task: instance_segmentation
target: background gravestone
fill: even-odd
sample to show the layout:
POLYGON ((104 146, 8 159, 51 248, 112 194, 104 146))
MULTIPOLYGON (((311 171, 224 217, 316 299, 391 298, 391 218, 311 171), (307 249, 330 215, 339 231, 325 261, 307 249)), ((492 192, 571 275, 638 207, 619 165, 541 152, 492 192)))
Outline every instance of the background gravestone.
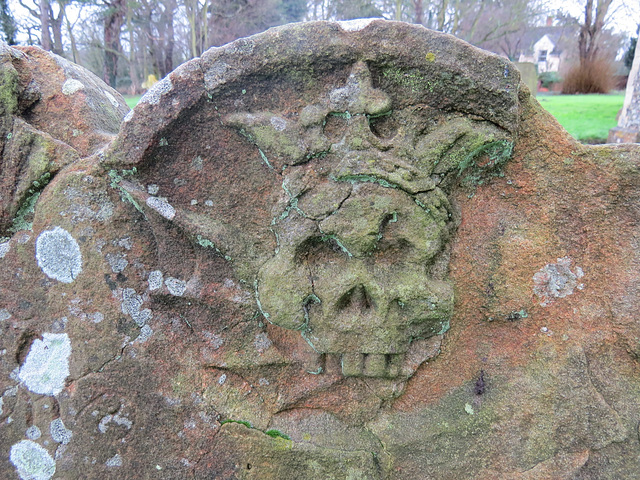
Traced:
POLYGON ((636 51, 630 73, 628 78, 625 99, 618 123, 618 126, 610 130, 608 141, 610 143, 640 143, 640 56, 636 51))
POLYGON ((522 76, 522 81, 529 89, 529 90, 534 97, 537 95, 538 83, 538 77, 536 67, 532 62, 515 62, 515 64, 520 71, 522 76))
MULTIPOLYGON (((0 367, 1 473, 8 478, 381 478, 633 478, 638 475, 638 299, 638 146, 586 147, 575 142, 532 98, 511 63, 446 35, 403 23, 368 20, 287 25, 210 51, 178 68, 154 87, 124 119, 118 134, 107 146, 83 151, 55 172, 36 200, 32 224, 7 233, 0 247, 0 367)), ((17 75, 12 102, 19 105, 26 90, 17 75)), ((61 148, 80 150, 60 136, 61 148)), ((11 66, 20 55, 6 48, 11 66)), ((15 122, 15 108, 4 118, 15 122)))

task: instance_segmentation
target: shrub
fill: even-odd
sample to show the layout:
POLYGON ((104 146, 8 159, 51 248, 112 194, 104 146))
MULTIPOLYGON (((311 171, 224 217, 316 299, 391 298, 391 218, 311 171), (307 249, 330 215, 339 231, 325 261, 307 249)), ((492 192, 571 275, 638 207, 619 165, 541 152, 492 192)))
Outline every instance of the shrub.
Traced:
POLYGON ((562 80, 558 72, 543 72, 538 75, 539 82, 540 80, 541 87, 546 88, 551 88, 552 85, 556 83, 560 83, 562 80))
POLYGON ((614 71, 612 63, 608 60, 601 58, 597 58, 593 60, 583 62, 570 68, 565 77, 562 93, 566 94, 587 93, 607 93, 613 88, 614 80, 614 71))

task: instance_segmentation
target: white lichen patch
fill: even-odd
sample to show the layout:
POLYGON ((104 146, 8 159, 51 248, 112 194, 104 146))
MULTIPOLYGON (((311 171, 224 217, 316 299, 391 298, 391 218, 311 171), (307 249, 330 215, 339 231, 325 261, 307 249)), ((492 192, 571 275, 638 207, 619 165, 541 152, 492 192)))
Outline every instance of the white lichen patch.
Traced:
POLYGON ((147 192, 151 195, 156 195, 159 191, 159 186, 156 184, 151 184, 147 186, 147 192))
POLYGON ((56 467, 55 462, 47 450, 31 440, 23 440, 11 446, 10 455, 10 462, 14 465, 21 480, 48 480, 54 475, 56 467))
POLYGON ((10 243, 8 239, 5 241, 0 241, 0 259, 4 258, 7 253, 9 252, 10 248, 10 243))
POLYGON ((104 222, 110 218, 114 213, 115 207, 109 198, 107 192, 102 190, 96 190, 89 193, 82 189, 70 186, 65 189, 63 193, 69 201, 69 207, 60 213, 61 216, 70 218, 72 224, 95 221, 104 222))
POLYGON ((68 96, 73 94, 79 91, 84 89, 85 87, 83 83, 75 79, 67 79, 64 83, 62 87, 62 93, 68 96))
POLYGON ((147 341, 153 335, 153 331, 149 325, 145 325, 141 327, 140 333, 133 343, 143 343, 147 341))
POLYGON ((263 332, 256 335, 254 341, 254 346, 258 352, 263 352, 271 347, 272 343, 267 334, 263 332))
POLYGON ((154 291, 160 289, 163 284, 163 276, 162 271, 156 270, 149 273, 148 280, 148 287, 150 291, 154 291))
POLYGON ((152 317, 152 313, 150 309, 141 309, 144 302, 142 296, 138 295, 134 289, 130 288, 127 288, 121 291, 121 307, 122 313, 130 316, 139 327, 144 326, 152 317))
POLYGON ((114 107, 117 108, 121 105, 119 103, 116 99, 112 94, 105 90, 103 90, 103 92, 105 96, 114 107))
POLYGON ((50 434, 52 439, 57 443, 65 445, 69 443, 72 437, 72 431, 66 428, 63 422, 59 417, 51 422, 50 427, 50 434))
POLYGON ((270 118, 270 122, 276 131, 283 131, 287 128, 287 123, 285 119, 281 117, 275 116, 274 116, 270 118))
POLYGON ((56 449, 54 456, 54 460, 60 460, 64 455, 67 449, 68 445, 64 444, 60 444, 56 449))
POLYGON ((187 286, 186 282, 172 277, 168 277, 165 281, 165 284, 171 295, 178 296, 183 296, 186 290, 187 286))
POLYGON ((131 250, 132 247, 133 249, 133 243, 130 237, 123 237, 117 241, 117 246, 121 247, 127 250, 131 250))
POLYGON ((167 76, 162 80, 158 82, 149 89, 143 96, 139 101, 140 104, 147 103, 153 105, 155 105, 159 103, 162 96, 172 90, 173 86, 170 78, 167 76))
POLYGON ((157 197, 149 196, 146 201, 147 205, 159 213, 160 215, 169 220, 172 220, 175 216, 176 211, 174 207, 172 206, 164 199, 157 197))
POLYGON ((16 240, 18 244, 23 245, 27 243, 30 239, 31 238, 29 234, 25 233, 21 233, 17 235, 16 236, 16 240))
POLYGON ((225 61, 217 60, 219 61, 214 62, 211 67, 204 72, 205 88, 210 91, 229 80, 228 72, 232 69, 225 61))
POLYGON ((87 314, 87 318, 91 321, 96 324, 101 322, 104 318, 104 314, 100 312, 95 312, 87 314))
POLYGON ((380 18, 360 18, 362 19, 357 19, 345 21, 339 21, 338 23, 341 29, 346 31, 350 31, 350 32, 363 30, 365 28, 374 21, 380 18))
POLYGON ((204 331, 203 334, 205 338, 208 342, 211 347, 215 350, 219 349, 224 343, 224 339, 218 335, 214 333, 206 331, 204 331))
POLYGON ((121 454, 115 454, 114 456, 110 458, 105 462, 105 466, 110 467, 120 467, 123 465, 123 461, 121 456, 119 455, 121 454))
POLYGON ((104 256, 111 268, 114 273, 120 273, 127 267, 128 263, 126 259, 124 254, 116 253, 118 254, 109 253, 104 256))
POLYGON ((123 407, 122 405, 116 414, 109 414, 103 417, 99 423, 98 428, 99 431, 104 434, 109 429, 108 425, 111 423, 115 423, 116 425, 123 426, 128 430, 132 429, 133 422, 125 416, 121 414, 123 407))
POLYGON ((37 339, 33 342, 25 360, 18 373, 18 379, 31 391, 38 394, 51 396, 59 394, 64 387, 65 381, 69 374, 69 357, 71 353, 71 343, 67 334, 44 333, 41 339, 37 339))
POLYGON ((584 274, 581 268, 576 266, 573 272, 570 268, 572 261, 569 257, 558 258, 556 263, 546 265, 536 273, 533 277, 534 286, 533 287, 534 293, 541 298, 541 305, 546 306, 550 304, 557 298, 563 298, 574 293, 575 288, 581 289, 585 286, 578 280, 584 276, 584 274))
POLYGON ((9 319, 10 317, 11 319, 11 313, 5 308, 1 309, 0 310, 0 321, 4 321, 9 319))
POLYGON ((82 271, 82 256, 78 244, 68 231, 56 226, 53 230, 47 230, 42 232, 39 236, 36 242, 36 258, 38 265, 48 277, 64 283, 72 283, 82 271))
POLYGON ((37 426, 33 425, 27 429, 25 433, 25 436, 30 440, 36 440, 41 437, 41 431, 37 426))

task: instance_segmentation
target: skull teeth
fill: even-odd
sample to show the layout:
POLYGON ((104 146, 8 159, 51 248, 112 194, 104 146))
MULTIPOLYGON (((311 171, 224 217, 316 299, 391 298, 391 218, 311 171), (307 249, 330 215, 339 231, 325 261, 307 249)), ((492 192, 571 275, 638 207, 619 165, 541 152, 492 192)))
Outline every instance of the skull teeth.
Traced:
POLYGON ((345 377, 362 377, 393 378, 399 375, 400 365, 403 355, 380 354, 346 353, 341 355, 342 372, 345 377))

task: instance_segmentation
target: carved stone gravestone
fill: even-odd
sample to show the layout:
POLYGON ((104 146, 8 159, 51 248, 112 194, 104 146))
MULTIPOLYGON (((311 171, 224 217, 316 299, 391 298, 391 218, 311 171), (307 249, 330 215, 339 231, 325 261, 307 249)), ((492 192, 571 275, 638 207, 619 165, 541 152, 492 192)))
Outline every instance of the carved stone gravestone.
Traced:
POLYGON ((611 143, 640 143, 640 52, 636 49, 632 66, 628 79, 625 98, 618 123, 618 126, 610 130, 608 141, 611 143))
POLYGON ((46 106, 65 100, 105 109, 105 118, 125 116, 119 95, 75 67, 35 50, 3 49, 2 173, 3 237, 0 247, 0 442, 2 475, 7 478, 162 478, 357 479, 634 478, 640 471, 639 413, 638 216, 640 148, 633 146, 586 147, 575 142, 533 99, 510 62, 423 27, 379 20, 288 25, 208 51, 161 80, 124 119, 118 134, 85 114, 74 117, 88 127, 44 132, 46 106), (35 57, 57 64, 58 80, 50 85, 32 68, 35 57), (55 147, 38 150, 16 146, 25 132, 55 147), (102 135, 88 149, 72 142, 94 131, 102 135))

